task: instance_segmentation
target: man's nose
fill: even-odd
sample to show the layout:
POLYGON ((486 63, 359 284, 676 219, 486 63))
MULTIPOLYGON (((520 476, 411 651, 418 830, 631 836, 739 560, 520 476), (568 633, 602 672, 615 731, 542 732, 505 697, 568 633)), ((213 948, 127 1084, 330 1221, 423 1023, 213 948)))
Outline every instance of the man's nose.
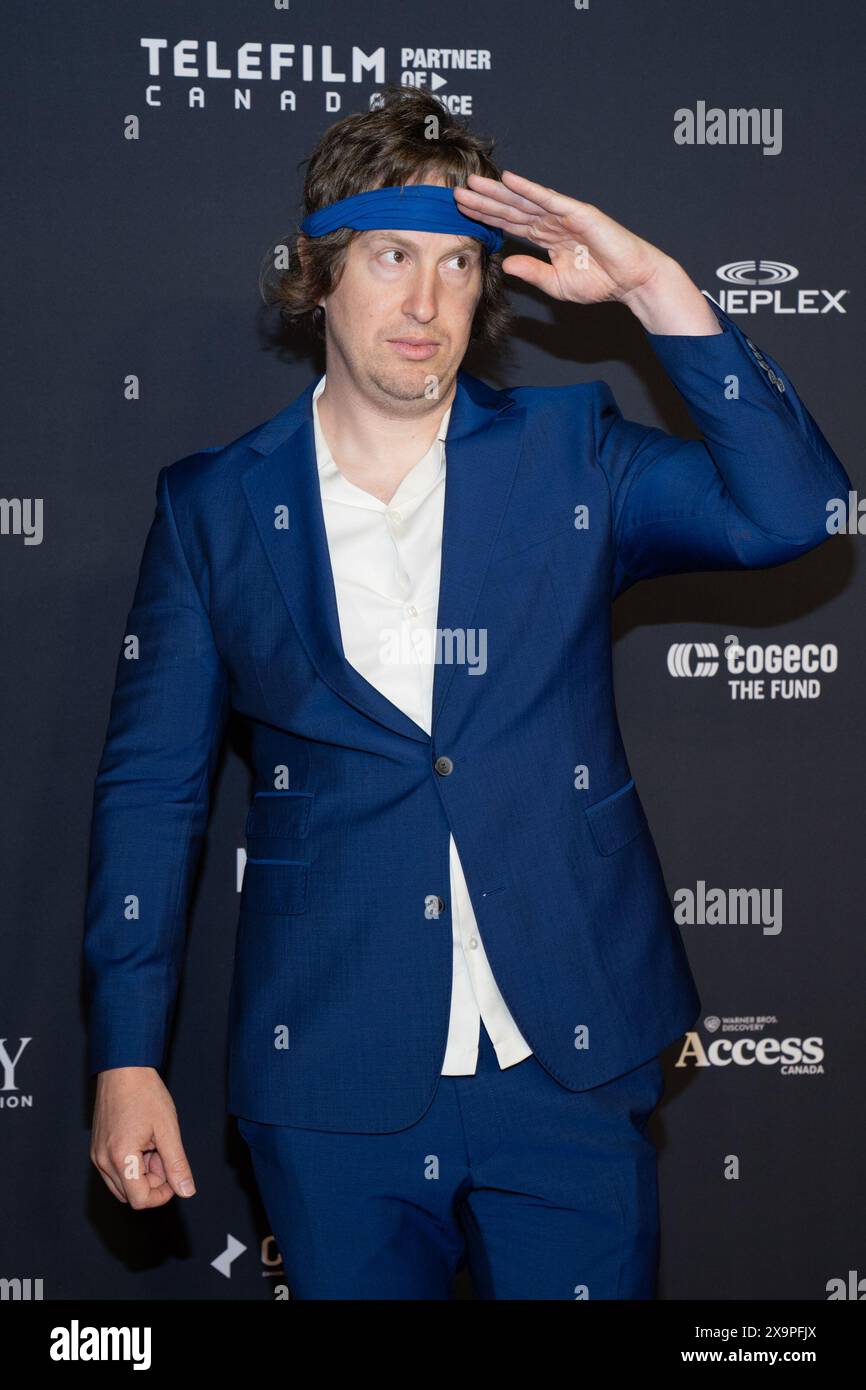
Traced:
POLYGON ((404 303, 404 311, 416 319, 425 322, 435 318, 438 306, 438 285, 435 267, 427 268, 419 267, 413 272, 404 303))

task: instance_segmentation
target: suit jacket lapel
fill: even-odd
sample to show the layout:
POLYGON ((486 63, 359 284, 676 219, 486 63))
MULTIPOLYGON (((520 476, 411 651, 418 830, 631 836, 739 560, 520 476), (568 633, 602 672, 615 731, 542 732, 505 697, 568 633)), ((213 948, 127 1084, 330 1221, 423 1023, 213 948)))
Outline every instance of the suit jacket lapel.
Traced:
POLYGON ((455 401, 446 438, 446 478, 437 630, 445 635, 441 644, 445 660, 438 663, 434 673, 432 712, 433 734, 456 668, 446 657, 451 645, 447 633, 461 631, 468 650, 468 633, 519 460, 524 430, 525 412, 509 397, 502 398, 479 381, 460 373, 455 401))
MULTIPOLYGON (((284 601, 306 653, 323 680, 348 703, 395 732, 428 743, 429 735, 371 684, 346 660, 340 633, 339 617, 319 486, 312 413, 313 381, 296 400, 260 428, 248 442, 256 457, 241 481, 256 527, 284 601), (288 529, 278 527, 274 522, 288 508, 288 529)), ((437 628, 466 630, 471 620, 520 453, 524 413, 513 400, 459 369, 446 442, 446 479, 437 628)), ((454 673, 453 665, 439 663, 433 675, 433 729, 454 673)))

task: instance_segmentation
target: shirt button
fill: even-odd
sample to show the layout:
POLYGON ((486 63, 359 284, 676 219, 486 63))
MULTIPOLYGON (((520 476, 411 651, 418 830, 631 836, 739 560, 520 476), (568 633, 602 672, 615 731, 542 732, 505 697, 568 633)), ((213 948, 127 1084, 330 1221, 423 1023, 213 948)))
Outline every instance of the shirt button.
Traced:
POLYGON ((453 762, 448 756, 439 756, 434 763, 434 767, 437 773, 442 776, 447 776, 453 771, 453 762))
POLYGON ((389 521, 396 525, 402 524, 403 518, 402 513, 394 509, 387 509, 386 514, 389 521))
POLYGON ((476 938, 470 938, 469 945, 471 949, 477 948, 478 943, 476 938))
POLYGON ((407 616, 412 617, 416 617, 418 614, 418 608, 414 605, 407 605, 406 610, 407 616))

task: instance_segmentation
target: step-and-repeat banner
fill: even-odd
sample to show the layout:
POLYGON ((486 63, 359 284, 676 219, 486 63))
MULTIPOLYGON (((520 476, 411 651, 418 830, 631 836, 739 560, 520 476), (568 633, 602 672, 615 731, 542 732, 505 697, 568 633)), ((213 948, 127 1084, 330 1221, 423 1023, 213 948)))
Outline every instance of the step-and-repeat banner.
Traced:
MULTIPOLYGON (((286 337, 257 287, 261 261, 297 224, 305 159, 329 123, 368 108, 385 82, 422 85, 478 133, 494 137, 496 163, 599 207, 674 257, 784 368, 858 487, 863 480, 862 178, 853 163, 864 116, 855 53, 864 18, 847 0, 696 3, 692 0, 485 0, 359 5, 342 0, 179 0, 10 3, 2 11, 6 94, 2 524, 2 973, 0 1067, 3 1201, 0 1277, 41 1280, 44 1298, 267 1298, 283 1275, 243 1142, 225 1108, 226 1021, 251 781, 242 726, 229 725, 191 916, 184 976, 166 1074, 197 1183, 196 1198, 144 1214, 114 1200, 88 1159, 93 1086, 86 1073, 81 946, 91 799, 122 637, 161 467, 195 450, 232 441, 291 401, 325 366, 315 350, 286 337)), ((665 1052, 666 1094, 651 1123, 660 1154, 663 1299, 859 1299, 866 1289, 862 1194, 864 706, 863 604, 866 508, 855 493, 840 500, 839 535, 794 562, 767 571, 681 575, 634 586, 617 604, 614 661, 620 722, 705 1008, 695 1030, 665 1052)), ((624 307, 559 304, 512 279, 515 328, 506 352, 470 351, 465 368, 496 386, 608 381, 626 417, 694 438, 698 433, 635 319, 624 307)), ((465 1273, 456 1296, 473 1296, 465 1273)))

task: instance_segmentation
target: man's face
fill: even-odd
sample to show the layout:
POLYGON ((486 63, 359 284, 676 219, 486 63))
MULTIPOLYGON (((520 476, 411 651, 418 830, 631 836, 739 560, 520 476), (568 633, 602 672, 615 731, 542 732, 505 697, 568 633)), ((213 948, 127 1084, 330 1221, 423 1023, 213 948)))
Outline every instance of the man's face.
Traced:
POLYGON ((435 399, 446 395, 467 349, 482 282, 482 247, 477 239, 453 233, 377 229, 361 232, 350 244, 339 285, 325 299, 327 361, 340 356, 354 382, 366 394, 395 401, 430 399, 430 377, 436 377, 435 399))

